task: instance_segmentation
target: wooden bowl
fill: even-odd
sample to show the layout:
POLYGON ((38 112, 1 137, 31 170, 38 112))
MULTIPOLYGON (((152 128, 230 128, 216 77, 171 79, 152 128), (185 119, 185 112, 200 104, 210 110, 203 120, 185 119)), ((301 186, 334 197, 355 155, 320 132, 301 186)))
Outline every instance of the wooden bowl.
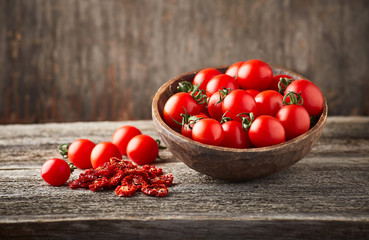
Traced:
MULTIPOLYGON (((168 98, 172 95, 171 90, 175 90, 179 82, 184 81, 192 81, 198 71, 193 71, 178 76, 170 80, 160 87, 153 99, 152 106, 152 115, 154 124, 160 136, 172 154, 191 168, 199 172, 217 179, 236 181, 250 180, 270 175, 288 168, 303 158, 311 149, 322 133, 327 118, 328 106, 325 98, 323 111, 317 123, 307 132, 295 138, 280 144, 266 147, 245 149, 237 149, 208 145, 197 142, 183 136, 179 133, 169 127, 163 120, 163 108, 168 98)), ((296 79, 306 78, 289 70, 272 66, 274 74, 286 74, 296 79)), ((229 66, 223 66, 216 68, 224 73, 229 66)))

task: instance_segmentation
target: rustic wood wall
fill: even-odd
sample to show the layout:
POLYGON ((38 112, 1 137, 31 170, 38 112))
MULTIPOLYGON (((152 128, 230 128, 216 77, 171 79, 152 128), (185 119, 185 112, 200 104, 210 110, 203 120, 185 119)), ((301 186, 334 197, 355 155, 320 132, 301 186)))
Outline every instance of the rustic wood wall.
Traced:
POLYGON ((365 0, 314 0, 308 1, 270 0, 123 0, 0 0, 0 123, 18 123, 108 120, 149 119, 151 115, 151 100, 158 87, 169 79, 181 73, 204 67, 228 64, 241 60, 256 58, 291 69, 315 81, 321 88, 328 99, 330 115, 369 115, 369 1, 365 0))

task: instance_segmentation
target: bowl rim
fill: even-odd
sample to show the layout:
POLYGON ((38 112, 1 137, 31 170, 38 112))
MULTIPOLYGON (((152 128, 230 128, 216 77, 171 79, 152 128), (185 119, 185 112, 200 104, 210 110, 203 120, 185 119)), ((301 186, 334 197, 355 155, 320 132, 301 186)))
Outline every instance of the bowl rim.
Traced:
MULTIPOLYGON (((241 149, 210 145, 198 142, 184 136, 167 125, 164 121, 160 113, 159 114, 158 103, 161 95, 168 90, 172 84, 190 75, 193 75, 205 68, 202 68, 197 70, 188 72, 178 75, 166 82, 159 88, 154 96, 152 103, 152 112, 153 120, 155 119, 159 125, 172 135, 188 143, 194 144, 199 147, 225 152, 242 153, 253 153, 264 152, 274 150, 281 149, 294 143, 299 142, 306 138, 312 133, 316 131, 325 124, 328 114, 328 106, 326 98, 324 96, 324 104, 322 112, 319 119, 315 125, 306 132, 294 138, 279 144, 263 147, 257 147, 241 149)), ((272 65, 270 65, 273 70, 277 70, 282 71, 299 79, 309 79, 299 74, 285 68, 272 65)), ((223 66, 211 67, 219 70, 223 70, 227 69, 230 65, 221 65, 223 66)))

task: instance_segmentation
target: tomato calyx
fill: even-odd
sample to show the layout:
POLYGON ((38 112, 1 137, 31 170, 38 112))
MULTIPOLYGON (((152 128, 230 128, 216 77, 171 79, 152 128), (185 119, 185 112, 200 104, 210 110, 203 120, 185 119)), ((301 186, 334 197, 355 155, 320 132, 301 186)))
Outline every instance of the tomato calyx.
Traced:
POLYGON ((248 131, 255 118, 253 113, 251 112, 249 113, 240 113, 237 115, 241 120, 242 128, 245 130, 243 131, 248 131), (246 117, 244 117, 241 115, 246 115, 246 117))
POLYGON ((218 104, 220 103, 223 102, 224 98, 232 91, 230 90, 232 89, 228 88, 223 87, 223 88, 218 90, 219 92, 220 100, 217 102, 215 103, 218 104))
POLYGON ((66 159, 67 157, 68 159, 68 149, 71 144, 72 143, 65 143, 63 144, 62 144, 58 146, 58 150, 62 157, 66 159))
POLYGON ((222 124, 226 122, 234 120, 230 117, 227 117, 226 114, 230 111, 226 111, 222 116, 220 123, 222 124))
POLYGON ((179 82, 179 83, 177 87, 177 91, 180 92, 184 92, 188 93, 194 90, 194 86, 193 83, 186 81, 183 81, 179 82))
POLYGON ((67 164, 69 165, 71 174, 73 173, 75 169, 77 169, 77 167, 75 167, 75 165, 74 164, 70 162, 70 163, 67 164))
POLYGON ((204 90, 202 90, 199 88, 201 84, 197 84, 199 85, 193 85, 193 88, 190 94, 196 102, 200 105, 204 104, 205 102, 206 104, 207 98, 207 97, 205 93, 204 94, 204 90))
POLYGON ((165 149, 168 147, 166 147, 162 145, 161 146, 161 142, 160 139, 155 139, 156 143, 157 142, 159 149, 165 149))
POLYGON ((283 105, 302 105, 303 103, 303 99, 301 95, 301 91, 298 93, 290 91, 288 93, 287 92, 283 98, 283 105), (288 96, 290 100, 289 102, 286 102, 288 96))
POLYGON ((293 78, 287 78, 281 77, 279 83, 278 81, 278 86, 279 92, 283 95, 285 90, 287 87, 287 86, 291 84, 294 80, 293 78))

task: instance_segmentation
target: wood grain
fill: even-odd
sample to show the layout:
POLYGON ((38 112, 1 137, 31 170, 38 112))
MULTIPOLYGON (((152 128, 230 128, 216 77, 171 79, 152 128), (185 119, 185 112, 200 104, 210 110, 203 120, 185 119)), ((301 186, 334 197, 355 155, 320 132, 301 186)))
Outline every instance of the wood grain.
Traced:
POLYGON ((80 137, 88 138, 96 142, 108 140, 117 127, 128 124, 133 125, 141 129, 143 133, 159 137, 151 121, 103 122, 21 125, 4 125, 0 127, 0 239, 77 239, 108 238, 143 239, 164 237, 168 239, 224 239, 230 237, 237 239, 366 239, 369 235, 369 189, 368 185, 369 157, 369 117, 329 117, 322 136, 308 155, 295 165, 280 173, 267 177, 243 183, 233 183, 212 179, 189 168, 175 158, 166 150, 160 151, 161 159, 155 164, 174 175, 174 186, 170 187, 168 197, 163 199, 151 198, 139 193, 131 198, 119 198, 112 191, 94 192, 83 190, 70 190, 67 186, 59 187, 48 186, 40 177, 40 167, 47 158, 59 156, 56 148, 58 144, 72 141, 80 137))
POLYGON ((323 91, 329 103, 331 115, 369 115, 369 99, 366 94, 369 90, 369 44, 369 2, 365 0, 345 1, 335 0, 323 1, 315 0, 311 1, 237 0, 189 0, 154 1, 144 0, 114 0, 110 1, 90 0, 83 1, 73 0, 3 0, 0 4, 0 123, 23 123, 79 121, 150 119, 150 102, 156 91, 163 83, 179 74, 203 67, 231 64, 236 61, 257 58, 295 71, 313 80, 323 91))

